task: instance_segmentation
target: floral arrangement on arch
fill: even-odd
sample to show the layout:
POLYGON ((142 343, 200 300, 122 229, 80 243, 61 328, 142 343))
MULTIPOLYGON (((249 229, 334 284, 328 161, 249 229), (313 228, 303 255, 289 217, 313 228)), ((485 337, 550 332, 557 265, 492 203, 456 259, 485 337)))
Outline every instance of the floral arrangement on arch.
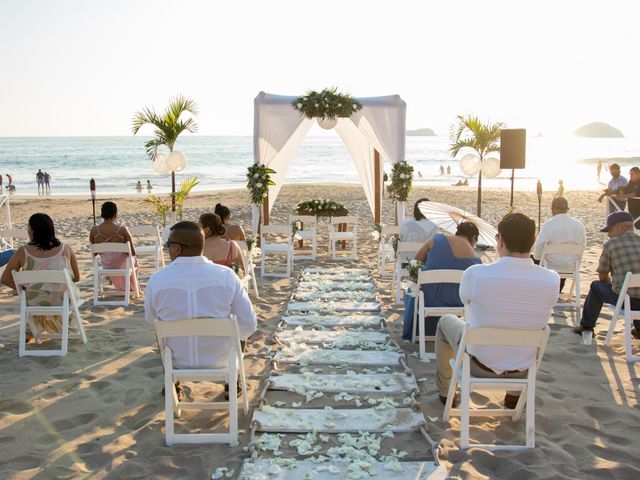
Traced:
POLYGON ((388 188, 390 195, 398 201, 404 202, 407 201, 412 187, 413 171, 413 167, 406 161, 401 161, 393 164, 391 183, 388 188))
POLYGON ((345 211, 346 209, 344 205, 338 202, 332 200, 318 199, 306 200, 308 201, 300 202, 296 207, 295 211, 305 211, 313 213, 315 215, 322 213, 330 214, 334 214, 345 211))
POLYGON ((273 170, 264 165, 255 163, 248 167, 247 178, 247 188, 250 192, 251 200, 252 203, 261 206, 267 196, 269 186, 275 185, 275 183, 271 178, 272 174, 277 173, 273 170))
POLYGON ((344 94, 337 91, 337 87, 326 88, 320 92, 313 91, 308 91, 306 95, 295 98, 291 103, 294 109, 295 109, 308 118, 322 118, 335 119, 336 117, 347 118, 362 108, 361 103, 355 98, 348 94, 344 94))

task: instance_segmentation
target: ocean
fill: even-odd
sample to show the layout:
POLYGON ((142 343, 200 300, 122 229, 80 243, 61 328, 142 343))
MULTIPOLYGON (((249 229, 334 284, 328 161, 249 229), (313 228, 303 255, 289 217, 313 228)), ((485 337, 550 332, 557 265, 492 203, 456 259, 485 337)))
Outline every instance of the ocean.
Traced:
MULTIPOLYGON (((95 178, 99 194, 135 194, 135 182, 150 180, 156 193, 170 192, 170 174, 155 174, 145 153, 144 145, 146 137, 40 137, 0 138, 0 174, 13 176, 17 196, 37 194, 35 173, 40 168, 52 176, 51 195, 89 195, 89 179, 95 178)), ((545 191, 557 189, 558 180, 563 180, 566 190, 601 188, 596 176, 597 159, 615 159, 622 165, 623 175, 627 175, 630 166, 640 165, 640 139, 595 139, 571 137, 528 137, 527 142, 527 169, 516 171, 515 189, 520 190, 535 190, 536 180, 541 179, 545 191)), ((194 135, 181 138, 175 149, 185 152, 189 162, 187 169, 177 175, 177 183, 189 176, 196 176, 201 181, 194 191, 244 187, 246 169, 253 161, 252 136, 206 136, 194 135)), ((358 174, 340 138, 336 135, 308 136, 301 146, 287 177, 287 183, 359 183, 358 174)), ((448 151, 449 141, 447 136, 406 137, 406 158, 415 168, 415 183, 430 185, 451 185, 464 178, 459 169, 457 160, 451 159, 448 151), (439 166, 451 167, 451 175, 439 175, 439 166)), ((510 171, 503 171, 498 178, 482 180, 485 187, 509 188, 510 171)), ((601 181, 608 181, 608 173, 603 168, 601 181)), ((469 185, 476 185, 476 178, 469 178, 469 185)), ((385 171, 391 172, 391 165, 385 165, 385 171)))

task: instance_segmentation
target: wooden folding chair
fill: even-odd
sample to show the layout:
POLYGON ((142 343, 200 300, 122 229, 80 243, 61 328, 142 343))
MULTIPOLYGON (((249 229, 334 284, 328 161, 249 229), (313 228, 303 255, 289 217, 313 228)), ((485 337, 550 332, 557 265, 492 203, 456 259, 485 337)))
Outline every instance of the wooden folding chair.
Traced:
POLYGON ((242 405, 244 413, 248 415, 249 407, 241 344, 236 319, 201 318, 170 321, 155 321, 157 337, 164 367, 165 405, 166 426, 165 435, 167 446, 178 444, 225 443, 234 444, 238 438, 238 400, 236 395, 238 376, 240 376, 242 405), (185 336, 202 337, 218 337, 230 339, 232 344, 228 357, 228 366, 223 368, 177 368, 173 366, 172 350, 166 343, 166 339, 185 336), (174 414, 179 418, 182 409, 205 410, 221 410, 228 409, 229 417, 229 431, 225 433, 197 433, 176 434, 174 427, 174 414), (216 402, 193 402, 179 401, 175 385, 179 381, 197 381, 226 382, 229 386, 229 400, 216 402))
POLYGON ((624 320, 624 333, 625 357, 627 362, 640 362, 640 355, 634 355, 632 349, 632 345, 640 345, 640 340, 633 339, 631 335, 632 324, 633 320, 640 320, 640 310, 631 310, 631 299, 628 293, 628 288, 640 288, 640 274, 634 274, 627 271, 616 305, 605 305, 612 310, 612 317, 605 341, 605 345, 616 344, 621 343, 618 341, 612 341, 613 334, 618 321, 621 316, 624 320))

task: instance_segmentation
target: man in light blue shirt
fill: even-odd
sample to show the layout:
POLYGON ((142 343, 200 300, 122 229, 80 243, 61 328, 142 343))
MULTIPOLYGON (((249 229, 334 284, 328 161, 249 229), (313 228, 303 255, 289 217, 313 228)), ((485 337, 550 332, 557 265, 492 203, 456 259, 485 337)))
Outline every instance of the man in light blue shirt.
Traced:
MULTIPOLYGON (((628 179, 620 174, 621 170, 619 164, 615 163, 612 163, 609 168, 609 172, 611 173, 612 177, 608 184, 608 188, 604 190, 602 194, 597 201, 601 202, 605 196, 610 196, 622 193, 623 189, 628 185, 628 179)), ((626 206, 626 201, 622 200, 616 200, 616 202, 619 206, 620 210, 624 211, 626 206)), ((615 212, 617 210, 613 203, 609 202, 608 209, 609 214, 615 212)))

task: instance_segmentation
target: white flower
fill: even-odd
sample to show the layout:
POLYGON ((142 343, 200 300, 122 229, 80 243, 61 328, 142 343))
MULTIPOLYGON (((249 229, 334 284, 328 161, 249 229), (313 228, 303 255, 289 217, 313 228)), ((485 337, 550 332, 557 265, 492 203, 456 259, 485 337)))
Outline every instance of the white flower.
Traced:
POLYGON ((355 103, 352 105, 354 110, 358 109, 357 108, 357 106, 355 103))
POLYGON ((338 107, 342 107, 342 104, 340 103, 337 104, 338 107))
POLYGON ((319 104, 317 103, 316 102, 314 106, 316 107, 319 107, 319 104))
POLYGON ((302 103, 297 103, 297 108, 302 108, 302 103))
POLYGON ((261 195, 264 197, 267 197, 267 192, 265 192, 261 195))
POLYGON ((264 185, 263 184, 259 182, 255 184, 255 185, 256 188, 260 188, 264 185))
POLYGON ((259 174, 258 173, 254 173, 253 178, 258 178, 259 176, 259 174))
POLYGON ((315 200, 314 204, 315 203, 318 204, 321 202, 319 200, 315 200))
POLYGON ((414 259, 409 262, 411 266, 415 268, 416 267, 418 266, 418 261, 415 259, 414 259))
POLYGON ((375 239, 373 240, 379 240, 380 238, 380 232, 379 232, 376 230, 371 232, 371 236, 375 239))
POLYGON ((407 188, 407 183, 403 183, 403 188, 407 188))

